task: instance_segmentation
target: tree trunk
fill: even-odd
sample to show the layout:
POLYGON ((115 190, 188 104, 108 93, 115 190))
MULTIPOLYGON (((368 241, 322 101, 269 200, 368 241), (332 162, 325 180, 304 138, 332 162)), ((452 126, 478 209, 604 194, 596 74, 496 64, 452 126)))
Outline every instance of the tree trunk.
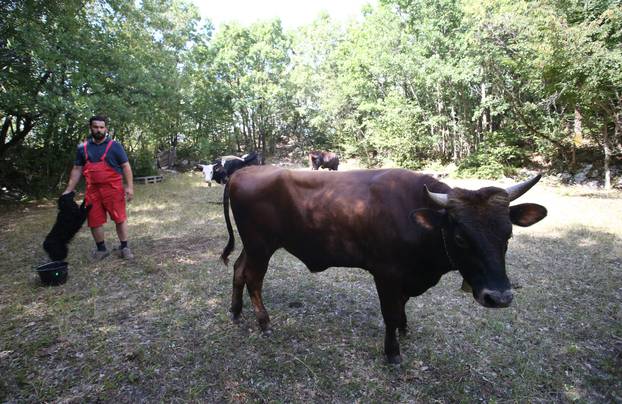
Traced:
MULTIPOLYGON (((446 132, 445 128, 443 124, 439 122, 439 132, 441 140, 441 156, 444 160, 447 156, 447 145, 446 132)), ((437 109, 437 118, 440 122, 443 110, 443 105, 440 87, 438 84, 436 89, 437 95, 437 99, 436 103, 437 109)))
POLYGON ((234 137, 236 145, 238 152, 240 149, 240 140, 239 133, 239 129, 234 123, 233 128, 234 137))
MULTIPOLYGON (((484 139, 483 138, 483 132, 487 131, 488 129, 488 123, 487 108, 483 107, 482 112, 481 121, 482 121, 481 125, 481 129, 482 133, 480 140, 484 139)), ((486 85, 485 83, 481 83, 481 106, 485 105, 486 99, 486 85)))
MULTIPOLYGON (((576 165, 576 146, 574 141, 575 140, 571 141, 571 161, 570 165, 573 169, 576 165)), ((565 124, 565 132, 568 134, 569 138, 573 139, 573 131, 571 127, 572 126, 570 122, 568 120, 565 124)))
POLYGON ((262 165, 265 164, 266 146, 266 135, 264 130, 262 128, 261 133, 261 155, 260 162, 262 165))
POLYGON ((453 149, 452 160, 454 163, 457 162, 458 158, 459 139, 457 138, 456 119, 456 115, 454 106, 452 104, 451 109, 451 125, 452 130, 451 131, 452 143, 453 149))
POLYGON ((22 118, 18 115, 15 121, 15 128, 13 128, 11 116, 4 117, 5 120, 2 127, 2 131, 0 135, 2 142, 0 142, 0 156, 3 156, 9 148, 22 142, 24 138, 28 135, 34 126, 33 119, 29 116, 23 118, 23 124, 21 124, 22 118), (11 130, 12 134, 11 139, 7 141, 8 137, 8 131, 11 130))
POLYGON ((611 151, 609 143, 608 128, 608 121, 605 116, 603 127, 603 137, 604 159, 604 187, 607 191, 611 189, 611 176, 610 167, 611 151))
POLYGON ((575 106, 574 123, 573 138, 572 157, 572 161, 571 163, 573 167, 576 165, 576 148, 582 145, 583 141, 582 130, 582 115, 578 106, 575 106))
POLYGON ((252 112, 249 119, 250 123, 251 131, 251 141, 252 139, 251 149, 256 149, 258 144, 257 137, 257 131, 255 119, 256 119, 256 113, 252 112))

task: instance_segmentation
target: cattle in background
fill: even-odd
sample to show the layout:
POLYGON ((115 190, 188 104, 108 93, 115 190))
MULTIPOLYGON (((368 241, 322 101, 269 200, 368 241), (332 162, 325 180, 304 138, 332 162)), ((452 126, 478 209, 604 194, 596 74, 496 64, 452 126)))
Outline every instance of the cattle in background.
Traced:
POLYGON ((510 306, 513 296, 505 267, 505 257, 509 239, 512 234, 512 225, 529 226, 543 219, 548 213, 543 206, 527 203, 510 206, 510 202, 525 193, 539 180, 540 175, 506 189, 487 187, 476 190, 453 188, 429 176, 402 169, 362 170, 334 173, 315 173, 288 170, 275 167, 250 167, 237 173, 225 187, 223 198, 224 211, 229 240, 221 255, 225 265, 234 246, 234 235, 229 214, 229 202, 244 247, 234 265, 231 311, 235 322, 242 312, 243 288, 247 287, 260 328, 266 333, 270 331, 269 317, 262 300, 262 285, 270 258, 277 249, 283 248, 298 258, 313 272, 319 272, 331 267, 358 267, 369 271, 374 279, 385 324, 384 351, 390 363, 399 363, 401 359, 396 331, 405 332, 407 328, 405 305, 409 298, 420 295, 438 283, 442 275, 456 269, 471 287, 474 299, 483 306, 494 308, 510 306))
POLYGON ((224 156, 214 161, 214 163, 208 165, 198 164, 197 167, 200 168, 204 176, 204 180, 211 186, 211 182, 214 181, 220 184, 225 184, 233 173, 241 168, 251 165, 259 165, 259 155, 255 152, 246 154, 241 157, 233 156, 224 156))
POLYGON ((214 168, 215 164, 207 164, 209 165, 198 164, 198 166, 201 170, 204 177, 205 183, 206 181, 210 187, 213 179, 214 168))
POLYGON ((317 170, 320 168, 327 168, 328 170, 332 170, 337 171, 339 164, 339 159, 337 155, 332 152, 317 151, 313 151, 309 153, 309 158, 310 166, 312 170, 317 170))
MULTIPOLYGON (((228 161, 242 161, 244 160, 243 157, 239 157, 234 155, 226 155, 228 156, 223 156, 220 158, 220 162, 223 167, 228 161)), ((248 155, 243 155, 246 156, 248 155)))
POLYGON ((260 163, 258 154, 256 152, 252 152, 248 154, 245 154, 242 158, 230 159, 226 161, 223 165, 223 175, 224 177, 221 183, 226 183, 233 174, 238 170, 244 167, 255 165, 259 165, 260 163))

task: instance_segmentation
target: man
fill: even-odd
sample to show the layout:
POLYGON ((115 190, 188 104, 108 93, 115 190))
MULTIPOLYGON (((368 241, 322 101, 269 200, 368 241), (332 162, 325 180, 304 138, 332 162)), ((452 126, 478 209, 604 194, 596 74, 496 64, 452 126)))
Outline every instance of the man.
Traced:
POLYGON ((126 259, 132 259, 133 255, 128 245, 128 230, 126 210, 126 200, 131 201, 133 197, 133 176, 126 152, 121 144, 111 139, 107 132, 105 116, 92 116, 89 121, 91 138, 78 146, 76 158, 67 187, 63 194, 73 192, 83 174, 86 181, 86 192, 85 196, 86 204, 91 206, 88 215, 88 223, 97 247, 91 253, 91 257, 95 260, 101 260, 111 253, 106 247, 103 225, 107 222, 106 212, 115 223, 120 245, 113 250, 120 257, 126 259), (124 189, 123 182, 124 176, 126 184, 124 189))

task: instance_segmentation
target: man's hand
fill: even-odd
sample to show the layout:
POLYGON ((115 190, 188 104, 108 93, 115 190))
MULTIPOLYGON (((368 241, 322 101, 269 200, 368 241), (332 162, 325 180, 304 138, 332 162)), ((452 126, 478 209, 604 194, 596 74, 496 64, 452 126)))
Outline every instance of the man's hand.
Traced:
POLYGON ((134 195, 133 188, 129 187, 126 187, 125 190, 126 199, 128 202, 132 200, 134 195))

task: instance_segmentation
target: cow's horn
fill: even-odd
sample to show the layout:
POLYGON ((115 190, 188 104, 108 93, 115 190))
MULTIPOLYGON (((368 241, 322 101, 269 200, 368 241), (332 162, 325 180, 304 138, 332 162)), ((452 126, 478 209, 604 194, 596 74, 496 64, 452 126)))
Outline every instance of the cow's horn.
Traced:
POLYGON ((448 202, 448 198, 447 194, 441 193, 436 193, 429 191, 427 185, 424 185, 426 191, 430 199, 438 205, 442 207, 447 207, 448 202))
POLYGON ((506 188, 506 192, 507 192, 509 196, 509 200, 512 201, 516 199, 525 193, 530 189, 540 180, 541 176, 540 173, 534 177, 530 179, 515 185, 506 188))

